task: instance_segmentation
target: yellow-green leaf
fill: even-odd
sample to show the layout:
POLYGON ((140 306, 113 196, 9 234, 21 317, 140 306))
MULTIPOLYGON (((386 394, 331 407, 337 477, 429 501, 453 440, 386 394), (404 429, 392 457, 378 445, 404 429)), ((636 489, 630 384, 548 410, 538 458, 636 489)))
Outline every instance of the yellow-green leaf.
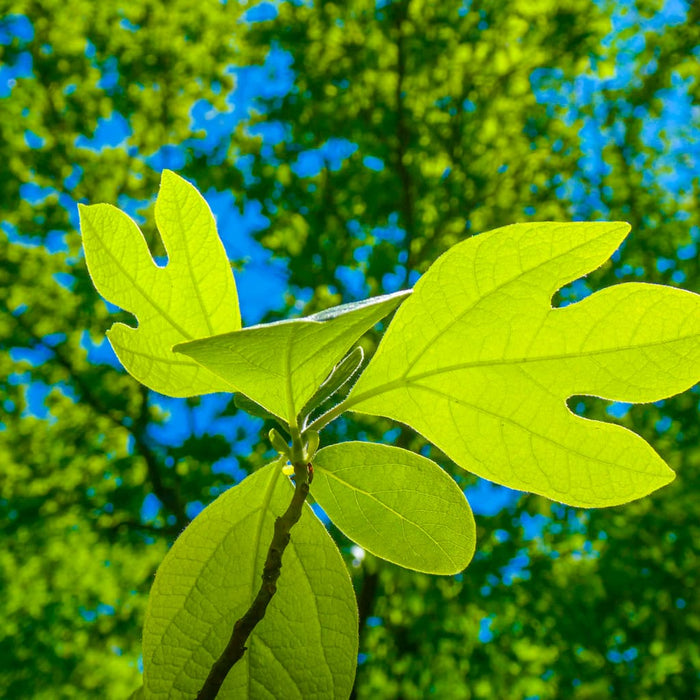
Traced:
MULTIPOLYGON (((145 698, 152 700, 190 700, 194 698, 229 639, 234 624, 248 608, 260 587, 262 568, 273 533, 274 520, 286 510, 294 490, 276 462, 256 472, 218 498, 199 515, 180 536, 160 566, 149 598, 143 640, 145 698)), ((355 598, 349 575, 337 547, 310 508, 306 505, 301 519, 291 530, 291 540, 285 551, 276 592, 263 618, 250 636, 244 656, 234 665, 217 697, 222 700, 285 698, 289 700, 347 699, 352 687, 357 656, 358 620, 355 598)))
POLYGON ((191 358, 222 378, 236 391, 241 392, 279 417, 293 423, 300 410, 356 340, 365 332, 393 310, 410 294, 409 290, 335 307, 308 317, 251 327, 238 331, 181 344, 173 350, 191 358))
POLYGON ((566 406, 568 396, 586 394, 619 401, 652 402, 686 390, 700 379, 700 297, 680 289, 645 284, 619 284, 562 309, 550 307, 555 290, 602 264, 621 243, 630 227, 623 223, 531 223, 510 226, 477 236, 453 247, 433 264, 398 312, 372 361, 353 389, 346 405, 356 411, 390 417, 412 426, 464 468, 493 481, 577 506, 610 506, 636 499, 672 481, 673 473, 646 441, 623 427, 577 417, 566 406))
POLYGON ((81 230, 88 269, 97 290, 110 302, 135 315, 138 321, 137 329, 118 322, 108 332, 109 339, 119 359, 130 374, 143 384, 163 394, 180 397, 230 390, 224 381, 185 356, 172 354, 173 345, 180 342, 239 329, 241 325, 237 294, 233 275, 208 205, 194 187, 171 171, 162 173, 161 185, 156 204, 156 222, 168 256, 168 264, 162 268, 157 266, 136 223, 124 213, 107 203, 80 207, 81 230))
POLYGON ((375 555, 402 566, 426 573, 453 574, 460 572, 469 564, 474 553, 476 538, 474 518, 465 496, 445 471, 429 459, 398 447, 358 442, 347 442, 323 448, 314 457, 314 477, 311 487, 311 493, 333 522, 345 535, 375 555))

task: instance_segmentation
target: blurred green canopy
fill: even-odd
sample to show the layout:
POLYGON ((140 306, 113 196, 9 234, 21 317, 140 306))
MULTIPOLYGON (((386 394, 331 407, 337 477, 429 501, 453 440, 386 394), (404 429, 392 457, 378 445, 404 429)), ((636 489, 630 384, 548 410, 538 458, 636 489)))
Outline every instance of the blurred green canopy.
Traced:
MULTIPOLYGON (((8 698, 124 698, 139 685, 140 627, 153 572, 176 535, 203 505, 266 461, 265 427, 238 411, 228 395, 175 401, 151 393, 119 370, 102 338, 113 320, 134 321, 98 298, 88 277, 77 231, 77 203, 113 202, 138 219, 155 256, 163 255, 152 208, 161 169, 171 167, 200 187, 213 209, 240 287, 259 294, 249 318, 272 320, 410 286, 442 251, 470 235, 520 220, 629 220, 633 235, 608 265, 561 291, 555 303, 570 303, 603 286, 634 278, 699 290, 700 4, 677 0, 600 1, 368 0, 262 3, 199 1, 4 0, 0 5, 0 428, 0 694, 8 698)), ((637 408, 576 396, 572 410, 635 428, 679 474, 674 484, 630 506, 594 511, 566 508, 533 496, 504 492, 457 473, 477 515, 478 555, 462 576, 434 577, 413 574, 364 554, 331 528, 351 569, 361 612, 360 666, 354 694, 359 698, 562 698, 675 700, 700 696, 700 453, 697 391, 637 408)), ((328 441, 372 438, 428 453, 452 473, 450 462, 414 434, 385 420, 366 418, 333 424, 328 441)), ((377 336, 369 334, 364 350, 373 351, 377 336)))

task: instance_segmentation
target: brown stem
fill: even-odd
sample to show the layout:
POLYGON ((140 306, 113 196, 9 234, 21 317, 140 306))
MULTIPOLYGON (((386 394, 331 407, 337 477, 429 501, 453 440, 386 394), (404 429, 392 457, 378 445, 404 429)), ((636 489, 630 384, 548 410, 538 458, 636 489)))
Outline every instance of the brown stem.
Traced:
POLYGON ((204 684, 196 697, 197 700, 214 700, 218 693, 227 675, 236 662, 241 659, 247 649, 245 645, 254 628, 264 617, 266 610, 276 591, 282 564, 282 556, 290 540, 290 529, 300 520, 303 510, 303 506, 309 491, 309 469, 305 462, 294 463, 296 485, 290 504, 284 514, 275 520, 273 537, 268 551, 263 569, 261 586, 253 602, 243 616, 235 623, 230 640, 220 656, 213 665, 204 684))

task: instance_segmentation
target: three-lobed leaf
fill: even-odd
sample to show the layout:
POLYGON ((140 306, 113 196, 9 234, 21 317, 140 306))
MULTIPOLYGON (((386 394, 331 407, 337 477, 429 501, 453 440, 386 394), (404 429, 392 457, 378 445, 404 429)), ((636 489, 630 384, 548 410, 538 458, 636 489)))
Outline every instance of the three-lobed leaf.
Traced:
POLYGON ((175 345, 174 352, 191 358, 221 378, 235 391, 241 392, 282 419, 291 423, 330 372, 357 339, 404 301, 411 291, 404 291, 332 308, 308 317, 255 326, 238 331, 175 345))
POLYGON ((393 418, 412 426, 464 468, 492 481, 578 506, 611 506, 641 497, 673 480, 673 472, 643 439, 621 426, 589 420, 573 414, 565 403, 570 396, 586 394, 619 401, 651 402, 681 392, 700 380, 700 296, 674 288, 645 284, 619 284, 564 308, 551 308, 554 291, 602 264, 619 246, 630 227, 623 223, 531 223, 510 226, 482 234, 457 245, 440 257, 417 284, 413 294, 399 309, 378 350, 350 394, 347 405, 351 410, 393 418))
POLYGON ((357 442, 347 442, 322 448, 314 457, 314 479, 311 486, 311 493, 333 522, 345 535, 375 555, 402 566, 426 573, 453 574, 460 572, 469 564, 474 553, 476 538, 474 518, 465 496, 445 471, 429 459, 397 447, 357 442))
POLYGON ((162 268, 157 266, 136 223, 117 208, 107 204, 79 205, 82 237, 88 269, 95 286, 105 299, 137 316, 138 329, 116 322, 108 332, 108 338, 120 360, 129 373, 141 383, 165 395, 181 397, 231 390, 227 383, 184 355, 172 354, 172 346, 179 342, 235 330, 241 327, 238 300, 234 278, 209 207, 194 187, 171 171, 162 172, 161 186, 156 203, 156 223, 168 255, 168 264, 162 268))
MULTIPOLYGON (((293 489, 276 462, 254 473, 208 506, 180 536, 160 566, 150 594, 143 636, 144 679, 146 697, 153 699, 188 700, 195 697, 230 636, 234 624, 248 608, 260 587, 263 564, 273 532, 274 520, 288 507, 293 489)), ((303 515, 292 531, 291 540, 284 553, 280 583, 264 617, 247 642, 247 651, 230 671, 217 697, 222 700, 275 698, 317 700, 348 697, 352 687, 357 656, 357 609, 352 584, 339 551, 311 508, 305 505, 303 515)))

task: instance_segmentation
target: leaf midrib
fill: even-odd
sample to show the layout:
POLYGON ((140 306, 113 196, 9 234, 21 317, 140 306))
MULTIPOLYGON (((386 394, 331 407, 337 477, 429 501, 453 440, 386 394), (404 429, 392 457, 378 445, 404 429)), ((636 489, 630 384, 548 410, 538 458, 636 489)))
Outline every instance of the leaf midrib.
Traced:
MULTIPOLYGON (((478 284, 475 285, 478 296, 474 302, 461 312, 424 343, 423 347, 416 354, 414 359, 409 364, 405 374, 409 372, 418 361, 425 351, 436 339, 444 334, 478 306, 483 300, 487 299, 496 292, 519 280, 523 277, 561 258, 568 257, 573 252, 585 247, 598 240, 615 232, 624 227, 624 225, 610 229, 606 229, 598 236, 586 240, 581 244, 568 249, 553 257, 544 260, 526 269, 520 271, 514 276, 488 290, 484 295, 478 288, 478 284)), ((561 224, 558 228, 566 228, 566 224, 561 224)))
MULTIPOLYGON (((198 282, 195 276, 193 266, 193 257, 190 253, 189 242, 188 236, 184 235, 182 237, 187 254, 184 258, 186 259, 187 267, 192 287, 195 293, 199 307, 202 311, 202 316, 206 323, 210 336, 215 334, 211 321, 210 316, 206 308, 200 291, 198 282)), ((178 206, 174 207, 181 231, 185 229, 181 208, 178 206)), ((208 221, 206 226, 207 230, 207 234, 210 233, 210 226, 211 222, 208 221)))
POLYGON ((346 404, 348 409, 362 402, 382 394, 399 388, 412 386, 421 380, 460 370, 481 367, 494 367, 562 360, 572 360, 622 352, 632 351, 691 340, 700 337, 700 332, 664 340, 647 342, 639 344, 608 348, 584 352, 583 351, 530 357, 506 358, 470 361, 426 371, 412 376, 405 375, 395 380, 380 385, 354 396, 350 396, 346 404))
MULTIPOLYGON (((622 469, 633 474, 641 474, 649 476, 650 472, 637 470, 627 465, 603 459, 601 457, 585 454, 550 437, 519 423, 509 416, 486 409, 482 406, 457 399, 442 391, 423 384, 416 384, 417 388, 436 394, 447 400, 504 421, 553 445, 571 454, 612 467, 622 469)), ((567 410, 574 419, 585 420, 605 426, 612 424, 572 415, 567 406, 567 410)), ((651 475, 660 476, 652 472, 651 475)))
POLYGON ((670 344, 700 337, 700 332, 664 340, 647 342, 643 343, 613 348, 604 348, 597 350, 562 353, 549 355, 543 355, 532 357, 509 358, 468 362, 428 371, 407 378, 412 382, 452 371, 456 371, 473 367, 509 365, 586 358, 596 356, 637 350, 670 344))
MULTIPOLYGON (((387 504, 376 498, 373 494, 355 486, 345 481, 337 476, 332 472, 319 466, 319 470, 329 478, 335 479, 339 483, 352 491, 363 495, 374 501, 381 507, 395 515, 400 522, 410 524, 419 530, 442 551, 449 560, 453 567, 457 566, 453 558, 433 536, 417 523, 410 520, 396 511, 387 504)), ((367 521, 369 522, 368 518, 364 516, 367 521)), ((370 521, 370 525, 374 526, 370 521)))

